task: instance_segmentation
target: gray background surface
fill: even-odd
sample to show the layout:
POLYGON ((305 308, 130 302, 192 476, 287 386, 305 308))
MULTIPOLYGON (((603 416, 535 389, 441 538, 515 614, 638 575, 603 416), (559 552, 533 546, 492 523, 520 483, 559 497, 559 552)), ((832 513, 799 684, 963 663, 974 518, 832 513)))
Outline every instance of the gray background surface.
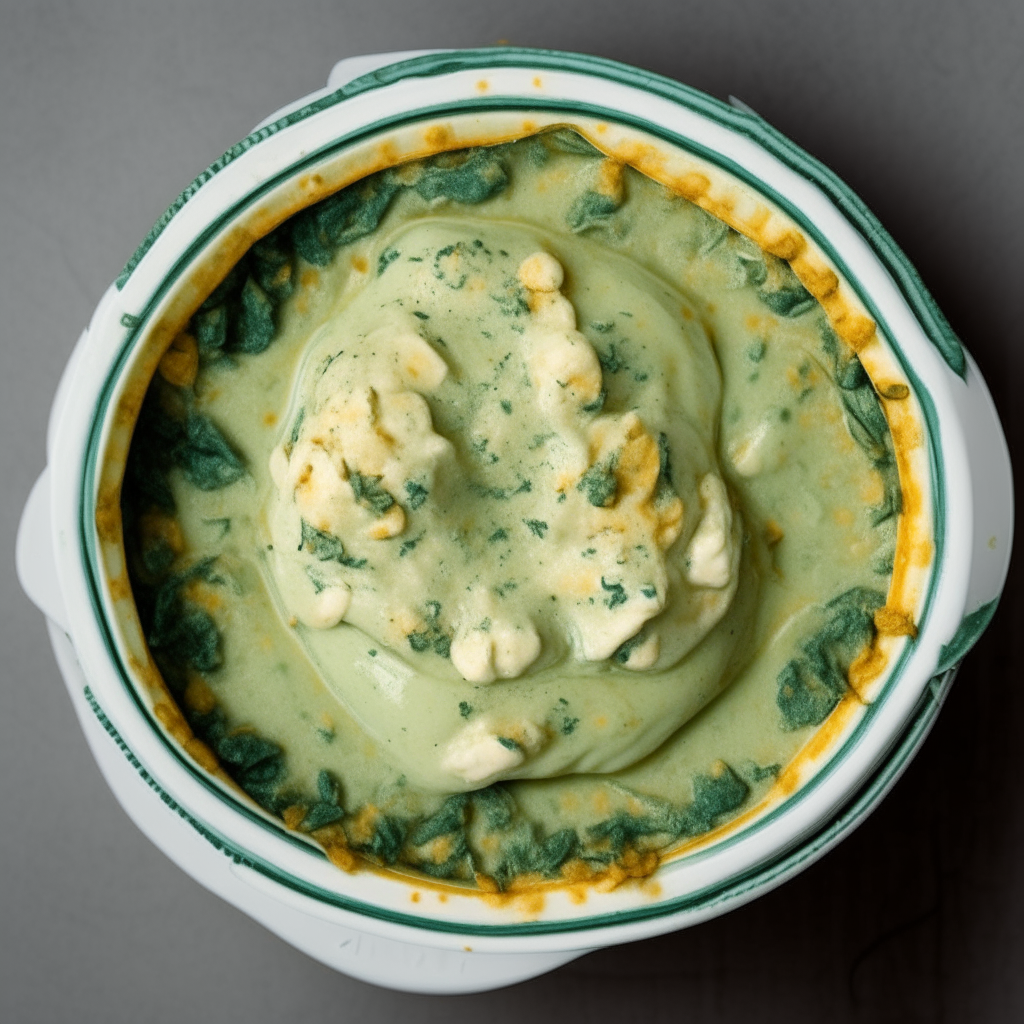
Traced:
POLYGON ((144 839, 114 803, 86 749, 47 645, 42 618, 21 594, 12 567, 19 511, 44 461, 43 429, 59 370, 102 293, 163 209, 192 177, 272 110, 322 85, 333 62, 347 55, 410 48, 514 44, 588 51, 665 73, 720 97, 733 93, 835 170, 864 198, 912 259, 989 380, 1015 455, 1021 446, 1022 288, 1021 232, 1024 173, 1024 5, 1007 2, 749 2, 420 0, 245 2, 1 2, 0 16, 0 787, 0 1021, 171 1021, 386 1020, 641 1019, 645 1021, 1004 1021, 1024 1019, 1024 789, 1020 784, 1021 691, 1020 586, 1014 574, 993 628, 968 660, 931 739, 884 805, 842 846, 797 879, 746 908, 690 931, 602 953, 505 992, 458 998, 398 995, 355 982, 314 963, 193 883, 144 839))

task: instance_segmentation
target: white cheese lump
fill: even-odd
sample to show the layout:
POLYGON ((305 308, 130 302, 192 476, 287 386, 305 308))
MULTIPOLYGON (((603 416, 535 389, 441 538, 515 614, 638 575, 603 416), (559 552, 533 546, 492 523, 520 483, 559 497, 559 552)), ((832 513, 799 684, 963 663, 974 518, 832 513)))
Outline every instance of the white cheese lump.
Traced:
MULTIPOLYGON (((741 525, 715 459, 720 382, 711 347, 684 300, 637 269, 629 275, 599 259, 568 268, 556 257, 557 244, 523 228, 430 219, 407 228, 381 251, 373 270, 351 276, 333 313, 310 340, 284 436, 270 458, 268 565, 282 604, 334 690, 379 741, 409 743, 415 778, 445 788, 471 788, 499 778, 547 774, 639 756, 666 728, 663 708, 657 724, 636 708, 606 733, 567 714, 556 728, 537 684, 551 678, 618 686, 676 665, 693 651, 730 609, 739 578, 741 525), (353 627, 366 633, 381 685, 358 693, 332 658, 330 632, 353 627), (460 696, 443 715, 434 709, 445 682, 460 696), (414 705, 424 712, 408 736, 414 705)), ((728 652, 719 644, 700 678, 701 694, 682 693, 668 718, 689 715, 720 686, 728 652)))

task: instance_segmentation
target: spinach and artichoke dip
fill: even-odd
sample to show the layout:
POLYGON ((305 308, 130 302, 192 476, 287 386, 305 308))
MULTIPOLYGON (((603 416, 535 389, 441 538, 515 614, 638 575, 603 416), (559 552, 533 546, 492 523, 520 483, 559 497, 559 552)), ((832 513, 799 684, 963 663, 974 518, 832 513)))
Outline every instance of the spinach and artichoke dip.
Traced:
POLYGON ((264 809, 313 838, 344 868, 364 859, 494 891, 547 879, 579 880, 649 874, 664 851, 709 831, 755 803, 847 691, 849 670, 873 638, 891 572, 901 494, 887 422, 868 376, 787 264, 688 201, 561 128, 505 145, 450 153, 381 171, 300 212, 254 246, 204 303, 159 363, 136 427, 122 499, 133 589, 150 648, 186 722, 196 760, 227 775, 264 809))

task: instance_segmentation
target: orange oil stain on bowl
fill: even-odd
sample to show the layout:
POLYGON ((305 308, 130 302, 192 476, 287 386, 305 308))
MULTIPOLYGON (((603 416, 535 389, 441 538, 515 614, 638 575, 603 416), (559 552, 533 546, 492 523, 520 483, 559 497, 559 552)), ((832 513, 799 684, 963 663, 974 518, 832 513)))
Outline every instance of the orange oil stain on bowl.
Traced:
POLYGON ((424 140, 429 147, 433 147, 439 150, 447 149, 452 143, 454 136, 450 127, 443 124, 439 124, 428 127, 423 133, 424 140))

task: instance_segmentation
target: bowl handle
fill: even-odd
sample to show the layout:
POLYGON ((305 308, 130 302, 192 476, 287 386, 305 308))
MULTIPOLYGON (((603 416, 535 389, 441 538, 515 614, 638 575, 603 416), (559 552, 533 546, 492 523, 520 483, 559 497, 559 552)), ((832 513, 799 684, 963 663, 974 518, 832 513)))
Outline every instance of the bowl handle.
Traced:
POLYGON ((67 613, 60 586, 52 538, 49 468, 41 474, 32 488, 21 518, 16 542, 16 565, 18 578, 26 594, 43 614, 66 633, 70 632, 67 613))
POLYGON ((960 662, 977 641, 994 616, 1008 572, 1014 529, 1014 501, 1012 468, 1007 444, 991 394, 973 358, 965 349, 966 371, 963 381, 955 380, 952 391, 965 435, 973 498, 973 527, 971 567, 963 618, 958 628, 942 648, 936 674, 940 674, 960 662))
POLYGON ((457 949, 417 943, 414 929, 406 929, 407 940, 380 935, 361 928, 359 916, 297 892, 242 863, 232 863, 230 870, 250 891, 233 902, 291 944, 321 962, 345 974, 387 988, 423 994, 461 994, 488 991, 539 976, 583 955, 587 949, 536 951, 474 951, 469 944, 457 949))
POLYGON ((257 124, 252 131, 256 132, 293 112, 332 94, 357 78, 395 63, 441 51, 433 50, 411 50, 390 53, 354 56, 342 59, 333 66, 326 86, 280 108, 257 124))

